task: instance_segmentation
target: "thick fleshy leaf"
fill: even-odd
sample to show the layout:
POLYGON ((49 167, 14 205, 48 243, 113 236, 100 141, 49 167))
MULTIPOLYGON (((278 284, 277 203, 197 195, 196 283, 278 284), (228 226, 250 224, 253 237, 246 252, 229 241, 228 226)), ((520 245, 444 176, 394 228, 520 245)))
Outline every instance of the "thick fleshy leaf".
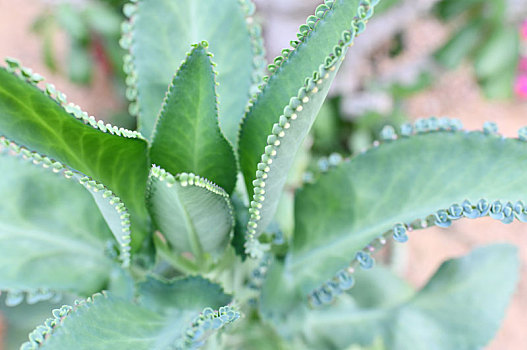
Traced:
POLYGON ((364 30, 366 21, 373 13, 374 1, 362 1, 342 0, 328 2, 329 5, 322 5, 317 8, 316 15, 308 18, 307 24, 300 27, 299 41, 294 51, 286 51, 286 57, 279 56, 270 67, 272 74, 260 93, 255 98, 243 122, 240 135, 239 151, 241 168, 248 191, 252 195, 251 216, 248 225, 246 251, 253 257, 261 255, 261 248, 258 243, 257 238, 266 228, 274 216, 286 178, 295 156, 312 126, 326 96, 332 81, 348 48, 358 33, 364 30))
POLYGON ((30 341, 24 344, 20 349, 43 349, 64 350, 77 349, 81 350, 102 349, 126 350, 131 349, 145 350, 190 349, 198 348, 214 331, 236 320, 241 315, 229 306, 222 307, 217 311, 207 308, 201 310, 183 309, 185 310, 172 309, 168 312, 160 313, 143 306, 109 295, 98 294, 79 303, 72 307, 64 306, 60 309, 53 311, 53 318, 47 320, 43 325, 36 328, 29 336, 30 341))
POLYGON ((30 163, 39 161, 29 153, 21 152, 24 156, 28 156, 30 160, 25 160, 5 154, 0 155, 0 192, 3 199, 0 204, 0 290, 9 290, 8 303, 13 305, 22 301, 23 292, 28 292, 27 299, 34 293, 40 293, 42 297, 34 296, 39 300, 49 293, 49 298, 53 297, 53 292, 71 292, 82 295, 88 295, 103 288, 108 282, 113 260, 107 255, 108 244, 112 247, 113 238, 104 219, 90 195, 75 178, 67 179, 51 170, 63 171, 59 164, 40 157, 40 162, 52 169, 45 169, 30 163))
POLYGON ((138 113, 138 125, 141 132, 150 139, 166 90, 175 72, 185 58, 190 45, 204 40, 210 43, 218 71, 219 114, 220 124, 230 142, 235 145, 239 122, 242 117, 249 98, 249 91, 253 81, 253 74, 260 71, 262 57, 261 40, 258 30, 251 30, 252 19, 249 7, 254 7, 250 1, 228 0, 219 1, 211 0, 197 2, 193 0, 149 0, 127 5, 124 13, 133 16, 128 29, 126 27, 122 43, 132 51, 127 66, 131 83, 129 88, 133 102, 130 111, 138 113))
POLYGON ((152 310, 162 313, 166 313, 173 309, 184 310, 200 310, 206 307, 210 307, 216 310, 232 301, 232 297, 228 295, 223 291, 222 287, 203 278, 198 276, 193 276, 169 281, 162 281, 153 277, 148 277, 146 281, 138 285, 139 300, 142 305, 152 310))
POLYGON ((0 342, 0 348, 7 350, 18 350, 23 343, 27 341, 28 334, 46 319, 49 315, 51 310, 59 307, 64 304, 56 301, 42 301, 32 304, 23 303, 13 307, 5 306, 5 297, 0 298, 0 314, 2 318, 3 328, 5 335, 0 342))
MULTIPOLYGON (((525 131, 520 132, 522 139, 507 139, 495 134, 494 124, 488 124, 482 132, 446 131, 450 122, 446 120, 429 119, 416 122, 415 128, 422 131, 425 126, 435 131, 441 124, 444 131, 424 132, 384 143, 343 163, 320 177, 315 183, 307 185, 297 193, 295 205, 295 232, 290 256, 285 269, 295 278, 304 294, 329 280, 336 272, 353 262, 367 268, 374 262, 369 255, 370 250, 392 236, 401 243, 406 240, 406 230, 436 224, 445 228, 455 219, 463 217, 473 218, 489 215, 506 223, 511 222, 515 217, 522 221, 527 219, 522 201, 527 199, 527 187, 523 179, 527 169, 527 145, 524 140, 525 131)), ((406 124, 403 128, 405 136, 412 127, 406 124)), ((458 128, 457 124, 453 123, 452 128, 458 128)))
POLYGON ((304 334, 311 348, 342 349, 353 344, 369 345, 376 339, 382 338, 386 348, 396 350, 414 349, 419 350, 448 350, 452 349, 469 350, 482 348, 492 339, 500 325, 518 279, 519 261, 516 247, 502 244, 478 248, 467 256, 445 262, 424 288, 407 301, 391 307, 362 309, 352 308, 335 308, 308 313, 305 320, 304 334))
POLYGON ((377 266, 374 269, 355 272, 354 276, 356 281, 355 285, 348 295, 352 297, 354 302, 358 307, 366 309, 377 308, 389 308, 407 301, 415 294, 415 290, 410 286, 408 282, 399 277, 387 267, 377 266))
MULTIPOLYGON (((299 41, 292 42, 296 48, 284 50, 284 56, 277 57, 270 69, 271 75, 261 91, 252 102, 250 109, 244 119, 240 133, 239 147, 240 161, 247 188, 252 189, 252 181, 256 178, 257 165, 267 143, 267 136, 271 134, 273 126, 284 112, 284 107, 288 106, 292 97, 296 97, 300 89, 304 86, 306 78, 312 77, 314 72, 318 71, 319 66, 327 63, 328 55, 333 54, 334 49, 343 39, 346 45, 354 38, 351 32, 353 19, 359 8, 360 0, 339 0, 337 1, 327 1, 328 5, 321 5, 316 9, 315 15, 308 18, 308 23, 301 26, 298 36, 299 41), (349 34, 343 37, 345 31, 349 34)), ((366 15, 371 16, 372 10, 366 15)), ((360 29, 364 29, 362 24, 360 29)), ((293 154, 295 150, 290 150, 293 154)))
POLYGON ((131 238, 130 221, 130 214, 122 201, 103 185, 80 174, 74 172, 73 177, 79 181, 91 194, 100 211, 118 244, 118 248, 120 252, 120 257, 123 267, 129 267, 131 258, 130 249, 131 238))
MULTIPOLYGON (((253 184, 253 200, 250 219, 247 226, 247 253, 254 257, 258 255, 260 248, 256 238, 271 222, 277 209, 290 168, 294 162, 297 151, 302 144, 309 131, 322 104, 329 90, 332 81, 338 69, 334 69, 326 79, 320 79, 321 85, 317 85, 314 91, 307 93, 305 99, 306 103, 301 103, 300 106, 282 126, 277 123, 273 128, 273 132, 270 136, 270 143, 266 148, 258 165, 261 170, 253 184)), ((340 59, 336 67, 340 66, 340 59)))
POLYGON ((206 50, 206 43, 195 44, 178 71, 174 78, 166 96, 155 126, 150 152, 151 162, 165 169, 172 174, 187 172, 198 174, 212 181, 230 193, 234 190, 237 171, 236 160, 232 147, 223 135, 219 128, 217 102, 215 87, 215 75, 210 57, 206 50))
MULTIPOLYGON (((148 217, 144 203, 144 197, 148 168, 146 141, 134 132, 116 128, 110 125, 99 122, 83 113, 76 105, 66 105, 64 94, 56 92, 52 86, 48 86, 47 94, 58 99, 55 101, 37 88, 4 69, 0 69, 0 134, 29 149, 54 159, 104 184, 122 199, 131 214, 134 248, 138 246, 146 235, 148 224, 148 217), (71 114, 63 108, 70 110, 71 114)), ((40 77, 30 74, 27 69, 22 69, 22 76, 28 76, 27 80, 37 81, 40 77)))
POLYGON ((190 255, 195 262, 204 261, 208 255, 215 259, 219 258, 229 243, 232 236, 234 221, 232 207, 229 197, 224 190, 205 179, 193 174, 182 173, 175 176, 157 167, 153 167, 150 176, 147 197, 148 206, 153 219, 157 227, 162 233, 176 255, 190 255))

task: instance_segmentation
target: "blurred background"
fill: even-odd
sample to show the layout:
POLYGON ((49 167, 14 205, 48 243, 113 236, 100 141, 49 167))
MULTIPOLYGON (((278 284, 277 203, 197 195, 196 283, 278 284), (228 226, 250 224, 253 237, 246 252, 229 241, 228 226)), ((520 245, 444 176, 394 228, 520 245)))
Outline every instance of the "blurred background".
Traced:
MULTIPOLYGON (((396 126, 421 117, 444 116, 460 119, 468 130, 481 129, 485 121, 496 121, 502 134, 515 138, 518 128, 527 125, 527 0, 382 0, 365 33, 357 39, 345 62, 301 155, 307 168, 328 166, 328 157, 335 152, 347 156, 370 146, 385 124, 396 126)), ((0 0, 0 57, 17 57, 25 65, 40 73, 89 113, 119 126, 135 128, 135 121, 128 116, 122 61, 123 50, 119 46, 123 0, 0 0)), ((403 247, 392 247, 384 259, 397 271, 418 287, 423 285, 443 260, 464 254, 477 245, 500 241, 512 242, 519 247, 523 262, 520 282, 501 329, 487 349, 527 349, 527 275, 525 267, 527 260, 527 227, 516 222, 507 226, 487 218, 475 221, 460 220, 447 230, 435 228, 413 233, 409 243, 403 247)), ((262 23, 269 63, 295 37, 298 28, 321 0, 255 0, 258 20, 262 23)), ((8 332, 9 325, 0 321, 0 335, 8 332)), ((0 341, 0 350, 9 348, 0 341)))

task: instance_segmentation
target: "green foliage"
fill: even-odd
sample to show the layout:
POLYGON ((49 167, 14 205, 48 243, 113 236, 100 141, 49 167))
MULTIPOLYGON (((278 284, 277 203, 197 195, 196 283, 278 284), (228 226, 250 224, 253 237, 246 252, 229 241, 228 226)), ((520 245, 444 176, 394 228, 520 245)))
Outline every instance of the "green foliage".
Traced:
MULTIPOLYGON (((308 314, 305 327, 305 337, 314 349, 343 349, 352 344, 370 345, 377 339, 383 339, 383 344, 389 344, 389 349, 408 349, 410 343, 413 349, 476 349, 488 344, 494 329, 503 317, 503 308, 509 299, 517 281, 517 274, 510 271, 518 272, 519 264, 516 248, 508 245, 495 245, 479 248, 466 257, 444 262, 427 284, 421 290, 410 295, 393 305, 343 305, 336 311, 318 311, 308 314), (485 272, 490 268, 497 272, 491 277, 485 272), (342 317, 343 312, 353 315, 346 319, 342 317), (347 336, 351 329, 355 330, 353 335, 347 336), (470 332, 471 337, 466 337, 464 332, 470 332), (480 309, 474 305, 486 305, 480 309)), ((403 281, 391 281, 383 286, 396 289, 403 281)), ((380 281, 383 276, 376 276, 380 281)))
POLYGON ((217 110, 217 102, 213 67, 206 51, 206 46, 202 44, 196 44, 176 74, 167 93, 159 116, 155 126, 150 149, 150 157, 152 162, 164 168, 171 173, 192 172, 205 177, 213 181, 230 193, 234 190, 237 169, 235 157, 232 148, 219 129, 217 110), (178 152, 172 152, 176 148, 178 152))
MULTIPOLYGON (((103 184, 121 198, 131 213, 132 230, 138 232, 134 236, 135 246, 138 247, 147 234, 147 215, 144 203, 144 194, 148 172, 147 156, 146 152, 147 144, 140 134, 136 132, 117 128, 89 116, 76 105, 67 103, 65 95, 55 90, 54 86, 47 85, 44 92, 24 81, 35 83, 43 78, 24 68, 20 73, 23 80, 4 69, 0 69, 1 84, 0 89, 0 107, 2 115, 0 119, 0 127, 2 135, 31 150, 35 150, 76 170, 103 184)), ((17 67, 16 62, 12 62, 10 66, 17 67)))
POLYGON ((192 44, 206 40, 210 43, 210 52, 214 54, 214 59, 218 73, 219 115, 220 124, 230 142, 235 145, 239 121, 242 117, 249 97, 249 91, 254 79, 258 80, 262 50, 260 46, 261 39, 252 37, 259 34, 258 28, 252 28, 247 25, 247 16, 250 16, 252 4, 237 0, 214 1, 210 0, 199 4, 191 0, 179 1, 176 7, 172 2, 164 0, 140 1, 135 11, 132 6, 125 7, 125 13, 133 17, 133 25, 129 28, 125 26, 125 34, 121 42, 125 48, 130 47, 131 56, 126 59, 130 85, 128 96, 137 101, 130 106, 131 113, 138 116, 138 129, 149 140, 168 85, 192 44), (163 14, 163 18, 159 19, 159 14, 163 14))
POLYGON ((450 38, 435 54, 436 60, 445 67, 451 69, 455 68, 466 58, 473 60, 476 76, 486 98, 503 99, 512 97, 518 59, 520 52, 518 31, 514 23, 507 22, 506 15, 507 1, 503 0, 490 1, 474 0, 441 0, 436 6, 436 14, 442 20, 446 21, 464 17, 465 24, 455 30, 450 38))
POLYGON ((56 34, 61 30, 68 38, 70 43, 66 71, 67 75, 71 81, 80 84, 90 84, 94 74, 95 64, 99 65, 107 74, 123 77, 122 64, 123 52, 118 43, 120 36, 120 25, 122 21, 122 17, 117 10, 118 6, 110 1, 93 1, 78 7, 70 3, 60 3, 53 6, 36 20, 33 26, 34 32, 42 37, 42 48, 45 64, 54 72, 60 69, 53 44, 56 34))
MULTIPOLYGON (((51 170, 30 163, 38 157, 24 150, 19 152, 29 154, 30 160, 25 160, 8 155, 4 145, 3 153, 0 157, 0 164, 3 180, 0 184, 2 192, 6 199, 1 202, 0 261, 0 289, 9 291, 6 303, 17 306, 23 299, 24 293, 35 294, 36 300, 53 298, 57 293, 70 292, 82 295, 88 295, 106 286, 113 259, 105 253, 108 242, 112 248, 112 237, 110 232, 91 197, 74 177, 69 180, 51 170)), ((50 167, 62 172, 62 165, 53 162, 50 167)), ((51 160, 42 158, 40 164, 44 165, 51 160)))
MULTIPOLYGON (((449 120, 436 120, 433 128, 430 120, 419 120, 413 127, 415 135, 405 133, 395 141, 390 137, 382 144, 341 164, 322 175, 312 184, 307 185, 297 193, 295 209, 295 232, 291 248, 290 271, 305 293, 330 278, 334 272, 346 267, 356 252, 371 244, 379 244, 379 237, 390 238, 398 228, 404 231, 422 228, 421 218, 426 226, 437 224, 448 226, 451 220, 463 217, 479 217, 488 215, 509 222, 514 218, 513 203, 523 198, 518 194, 527 192, 521 185, 521 174, 526 170, 521 161, 527 156, 525 142, 515 139, 503 139, 492 133, 454 131, 456 123, 449 120), (469 213, 483 198, 487 206, 478 215, 469 213), (426 129, 418 129, 426 122, 426 129), (373 175, 370 169, 377 169, 373 175), (309 269, 304 268, 309 261, 309 269), (509 209, 503 214, 505 206, 509 209)), ((413 130, 411 125, 403 125, 402 130, 413 130)))
POLYGON ((153 167, 150 177, 147 198, 148 204, 153 220, 171 246, 173 253, 177 256, 184 259, 181 254, 190 254, 195 264, 202 264, 211 257, 217 260, 221 255, 230 241, 234 223, 232 206, 227 193, 220 187, 194 174, 180 173, 175 177, 161 169, 153 167))
MULTIPOLYGON (((391 126, 385 127, 372 148, 345 160, 338 153, 322 159, 299 190, 300 175, 312 158, 303 142, 314 126, 316 158, 340 145, 329 137, 340 125, 334 119, 335 105, 322 109, 322 118, 315 122, 345 54, 373 14, 377 0, 325 0, 299 29, 297 37, 268 68, 270 75, 262 78, 263 53, 259 27, 252 16, 254 5, 248 0, 205 1, 135 0, 122 8, 129 20, 123 24, 122 46, 130 51, 123 59, 131 114, 138 117, 139 132, 118 128, 89 116, 29 69, 10 58, 0 72, 0 190, 4 199, 0 205, 0 285, 8 305, 41 303, 35 312, 39 315, 43 306, 56 304, 64 293, 78 297, 78 301, 58 308, 31 333, 20 349, 223 349, 471 349, 483 347, 497 330, 517 280, 518 263, 515 249, 505 245, 480 248, 466 257, 446 262, 422 290, 417 292, 385 268, 366 275, 355 269, 369 270, 375 264, 371 254, 393 237, 396 243, 406 242, 410 231, 434 225, 447 228, 454 219, 489 216, 505 223, 527 220, 525 173, 527 129, 520 129, 518 139, 500 137, 495 124, 486 123, 482 132, 464 132, 456 120, 432 118, 401 126, 399 133, 391 126)), ((4 313, 14 335, 36 324, 23 305, 4 313)), ((362 131, 365 141, 383 117, 372 115, 351 126, 362 131)), ((490 77, 498 71, 499 64, 481 59, 479 73, 490 77)), ((86 34, 78 19, 67 17, 71 34, 82 38, 86 34)), ((402 97, 413 89, 395 86, 402 97)), ((105 30, 97 15, 90 20, 105 30)), ((462 54, 446 60, 457 64, 462 54)))

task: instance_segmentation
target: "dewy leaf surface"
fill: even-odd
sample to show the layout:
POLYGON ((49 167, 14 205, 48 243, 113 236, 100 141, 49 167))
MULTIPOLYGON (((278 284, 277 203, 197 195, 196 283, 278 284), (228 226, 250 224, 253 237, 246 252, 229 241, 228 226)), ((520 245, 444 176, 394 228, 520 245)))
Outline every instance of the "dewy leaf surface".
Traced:
POLYGON ((48 290, 59 292, 70 292, 83 295, 88 295, 100 289, 107 283, 112 265, 112 261, 105 253, 107 244, 112 242, 113 238, 104 220, 89 193, 74 179, 68 179, 47 169, 31 164, 31 160, 25 160, 4 154, 0 155, 0 192, 3 198, 0 204, 0 290, 9 290, 13 293, 25 291, 48 290))
POLYGON ((185 58, 191 44, 205 40, 209 42, 217 64, 220 124, 230 142, 235 144, 239 122, 243 115, 248 99, 254 71, 252 38, 246 21, 245 12, 239 0, 208 0, 204 1, 186 0, 151 0, 139 2, 132 20, 130 51, 132 56, 133 72, 129 75, 136 81, 138 118, 139 129, 149 140, 166 91, 175 72, 185 58))
POLYGON ((182 173, 175 176, 157 167, 153 167, 150 176, 147 197, 148 206, 154 222, 169 243, 172 249, 176 254, 191 253, 198 262, 206 257, 206 254, 218 259, 230 242, 234 223, 232 208, 229 197, 224 190, 205 179, 193 174, 182 173))
POLYGON ((472 207, 482 199, 488 200, 486 212, 501 220, 508 220, 517 217, 524 222, 523 206, 515 202, 527 199, 527 186, 523 178, 527 170, 527 143, 519 139, 507 139, 498 135, 479 132, 449 131, 438 131, 403 137, 383 144, 357 156, 324 174, 313 184, 307 185, 297 193, 295 203, 295 230, 291 254, 287 260, 286 269, 295 279, 305 294, 330 279, 332 275, 355 259, 356 254, 382 235, 391 235, 395 223, 409 226, 417 219, 437 220, 448 217, 452 219, 455 213, 437 212, 441 210, 449 210, 452 205, 457 203, 459 207, 466 199, 472 203, 472 207), (502 202, 494 208, 495 215, 488 208, 497 200, 502 202), (431 216, 437 213, 438 217, 431 216))
POLYGON ((211 60, 206 50, 206 43, 195 44, 173 79, 156 124, 150 151, 151 162, 165 169, 174 175, 183 172, 191 172, 209 179, 230 193, 234 190, 237 170, 236 161, 232 147, 219 129, 217 103, 215 88, 215 74, 211 60))
POLYGON ((493 337, 500 325, 518 279, 519 262, 517 249, 513 246, 500 244, 478 248, 465 257, 444 262, 425 287, 408 300, 392 307, 359 309, 352 307, 316 311, 307 314, 304 325, 306 339, 313 349, 327 348, 343 349, 353 344, 370 345, 376 338, 381 337, 385 345, 394 350, 448 350, 452 349, 467 350, 483 348, 493 337))
POLYGON ((85 124, 68 113, 55 101, 45 95, 42 91, 2 68, 0 72, 0 134, 27 148, 52 158, 108 186, 108 188, 121 198, 132 215, 132 230, 134 234, 133 243, 136 249, 146 235, 148 223, 144 199, 148 169, 146 141, 140 138, 121 137, 85 124))

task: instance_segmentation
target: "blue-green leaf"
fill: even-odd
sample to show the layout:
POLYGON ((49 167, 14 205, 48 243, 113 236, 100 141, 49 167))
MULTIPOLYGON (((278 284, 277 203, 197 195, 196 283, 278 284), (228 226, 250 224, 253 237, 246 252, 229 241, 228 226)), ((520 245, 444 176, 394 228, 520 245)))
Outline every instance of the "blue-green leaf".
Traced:
MULTIPOLYGON (((524 206, 521 200, 527 200, 527 188, 523 179, 527 169, 527 145, 522 139, 509 139, 496 135, 492 124, 487 125, 484 132, 473 132, 455 131, 457 124, 447 120, 419 120, 414 126, 418 133, 409 137, 403 136, 380 145, 345 162, 321 176, 315 183, 307 185, 297 193, 295 205, 295 230, 291 252, 286 269, 295 279, 305 294, 318 287, 351 263, 368 267, 372 262, 369 254, 393 236, 400 241, 407 240, 408 231, 436 224, 443 227, 450 225, 451 221, 463 217, 475 218, 488 215, 507 223, 516 218, 525 222, 524 206), (425 125, 430 129, 443 131, 423 132, 425 125)), ((406 133, 407 125, 401 129, 406 133)))
POLYGON ((353 344, 369 345, 376 339, 382 338, 387 349, 400 350, 414 349, 419 350, 469 350, 482 348, 490 341, 500 325, 518 279, 519 260, 516 247, 502 244, 478 248, 467 256, 445 262, 422 290, 406 301, 388 308, 374 308, 360 309, 352 307, 345 307, 316 311, 306 314, 304 335, 312 348, 342 349, 353 344))
POLYGON ((131 56, 126 59, 125 69, 128 73, 132 103, 130 110, 138 116, 138 128, 149 140, 167 88, 191 44, 205 40, 209 42, 211 50, 214 54, 218 72, 219 114, 220 124, 230 142, 235 145, 239 121, 242 117, 249 98, 249 91, 254 79, 257 82, 263 60, 259 30, 252 25, 251 9, 254 5, 250 1, 228 0, 217 1, 211 0, 197 2, 193 0, 149 0, 127 5, 125 13, 132 17, 130 24, 126 25, 122 42, 124 46, 130 48, 131 56))
POLYGON ((130 211, 133 236, 133 247, 138 248, 149 231, 148 216, 144 202, 144 197, 148 173, 147 146, 146 141, 137 132, 115 127, 89 116, 76 105, 67 103, 65 95, 57 91, 51 84, 46 86, 45 92, 32 85, 42 80, 40 75, 32 73, 30 69, 24 68, 20 69, 19 63, 13 60, 8 60, 10 72, 0 68, 0 134, 29 149, 38 152, 72 168, 107 186, 116 195, 120 197, 130 211))
POLYGON ((53 317, 45 321, 43 325, 36 328, 29 336, 29 341, 22 346, 22 350, 44 349, 63 350, 77 349, 81 350, 102 349, 126 350, 130 349, 147 350, 162 350, 171 349, 182 350, 199 348, 213 332, 233 322, 241 316, 232 306, 222 306, 216 311, 208 307, 199 310, 191 306, 184 309, 169 308, 162 312, 155 311, 145 306, 121 299, 108 294, 97 294, 83 301, 76 302, 74 306, 64 306, 53 311, 53 317))
POLYGON ((48 299, 61 292, 70 292, 80 295, 88 295, 101 289, 107 284, 112 266, 112 256, 114 247, 112 235, 91 196, 73 176, 72 172, 66 169, 61 164, 11 144, 10 152, 19 152, 26 160, 8 155, 5 149, 0 157, 0 192, 4 198, 0 203, 0 290, 9 290, 8 304, 16 304, 22 301, 23 292, 28 292, 27 299, 33 293, 41 293, 43 299, 48 299), (35 166, 32 162, 41 164, 35 166))
POLYGON ((238 150, 241 168, 249 194, 251 194, 251 216, 248 224, 246 238, 246 252, 253 257, 261 256, 263 250, 258 241, 258 237, 272 220, 293 159, 309 131, 328 92, 332 81, 349 47, 357 35, 364 30, 367 21, 373 13, 375 1, 364 1, 343 0, 330 2, 317 8, 316 15, 308 18, 307 24, 300 27, 299 42, 295 42, 295 50, 286 51, 287 55, 277 57, 269 68, 272 74, 258 95, 253 99, 242 125, 238 150))
POLYGON ((210 256, 217 260, 231 241, 234 222, 232 207, 229 197, 224 190, 207 180, 191 173, 182 173, 174 176, 159 167, 153 167, 150 176, 147 197, 148 206, 155 224, 168 242, 173 253, 178 256, 184 255, 191 258, 194 262, 202 263, 210 256))

